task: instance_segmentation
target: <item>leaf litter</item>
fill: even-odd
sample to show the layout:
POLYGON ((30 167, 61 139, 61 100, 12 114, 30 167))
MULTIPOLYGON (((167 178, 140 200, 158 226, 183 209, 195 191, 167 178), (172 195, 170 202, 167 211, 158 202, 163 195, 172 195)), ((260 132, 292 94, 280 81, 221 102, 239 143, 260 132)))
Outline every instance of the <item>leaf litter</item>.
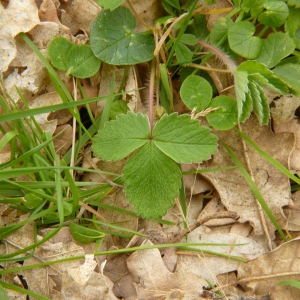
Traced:
MULTIPOLYGON (((95 245, 86 246, 76 244, 67 227, 62 228, 58 234, 46 243, 38 247, 32 257, 25 261, 23 266, 82 254, 85 259, 4 275, 1 280, 16 284, 18 274, 24 277, 30 289, 52 299, 172 299, 197 299, 205 294, 210 300, 219 290, 229 296, 244 297, 255 295, 265 296, 270 294, 271 299, 296 299, 300 297, 298 290, 285 286, 276 286, 277 282, 287 279, 299 279, 299 239, 278 246, 274 226, 266 219, 266 227, 274 250, 270 251, 256 200, 248 186, 237 169, 189 176, 190 183, 186 181, 188 218, 184 218, 178 204, 171 208, 163 219, 173 222, 174 226, 160 225, 99 207, 98 212, 108 220, 132 230, 143 230, 149 235, 149 241, 141 237, 130 241, 116 236, 106 235, 100 249, 95 250, 95 245), (94 257, 91 253, 130 246, 168 243, 184 230, 184 222, 190 224, 200 223, 188 236, 188 242, 239 244, 244 246, 211 247, 204 246, 197 252, 175 249, 166 250, 150 249, 129 254, 94 257), (229 255, 248 260, 246 263, 230 259, 229 255), (209 255, 213 252, 223 253, 224 257, 209 255), (208 281, 216 286, 210 291, 208 281)), ((21 99, 15 89, 16 84, 32 107, 57 103, 45 68, 24 42, 16 36, 20 32, 27 32, 44 55, 51 40, 56 36, 62 35, 73 41, 80 39, 84 42, 94 20, 100 10, 94 1, 56 1, 10 0, 6 8, 1 4, 0 16, 2 21, 0 31, 1 50, 0 69, 7 75, 4 80, 7 91, 17 103, 21 99), (42 2, 39 8, 35 2, 42 2)), ((299 236, 299 211, 292 209, 291 203, 299 207, 300 197, 298 192, 291 196, 289 180, 273 167, 262 160, 255 151, 244 145, 236 133, 232 130, 217 135, 233 148, 240 159, 251 169, 255 181, 280 225, 294 236, 299 236)), ((299 126, 294 114, 299 102, 293 107, 285 103, 289 101, 289 96, 275 101, 272 111, 275 135, 270 126, 261 127, 253 117, 241 126, 242 130, 263 149, 287 167, 299 172, 298 152, 299 126)), ((85 82, 85 88, 90 91, 90 97, 97 95, 107 95, 113 68, 122 75, 116 78, 116 90, 121 85, 124 69, 104 65, 100 72, 85 82)), ((8 254, 34 243, 33 237, 34 223, 29 223, 6 238, 0 246, 1 254, 8 254)), ((140 92, 131 92, 141 86, 138 77, 145 77, 137 68, 129 67, 124 97, 130 97, 132 112, 144 112, 140 92)), ((63 128, 72 129, 68 122, 71 117, 59 112, 56 116, 43 115, 38 122, 46 132, 57 133, 63 128)), ((188 169, 202 170, 234 165, 220 146, 218 152, 208 161, 200 165, 188 165, 188 169)), ((147 24, 159 17, 162 11, 159 1, 143 3, 131 1, 138 13, 142 13, 147 24)), ((88 150, 83 160, 87 167, 119 173, 125 162, 107 163, 93 157, 88 150)), ((102 203, 133 211, 122 190, 104 195, 102 203)), ((26 219, 27 215, 20 216, 5 204, 1 204, 1 226, 8 225, 26 219)), ((70 133, 57 139, 57 150, 64 154, 71 146, 70 133)), ((83 174, 83 181, 104 181, 103 176, 83 174)), ((1 164, 9 160, 9 149, 4 149, 1 154, 1 164)), ((98 102, 99 107, 91 106, 94 115, 101 114, 103 102, 98 102)), ((14 299, 24 299, 17 293, 8 289, 9 296, 14 299)), ((73 90, 72 83, 60 73, 63 80, 69 84, 69 91, 73 90)), ((6 268, 22 266, 17 263, 9 263, 6 268)), ((46 229, 38 233, 40 238, 47 233, 46 229)), ((224 7, 228 1, 220 1, 224 7)))

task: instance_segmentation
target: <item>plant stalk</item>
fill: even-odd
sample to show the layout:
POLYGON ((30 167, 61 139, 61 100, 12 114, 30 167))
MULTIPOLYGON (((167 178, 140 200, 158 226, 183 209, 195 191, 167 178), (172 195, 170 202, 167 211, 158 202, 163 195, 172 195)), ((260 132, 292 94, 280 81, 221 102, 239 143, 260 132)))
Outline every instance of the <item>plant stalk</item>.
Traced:
POLYGON ((156 66, 155 65, 155 59, 153 59, 151 65, 150 81, 149 88, 149 118, 150 126, 151 134, 154 126, 154 99, 155 73, 156 66))

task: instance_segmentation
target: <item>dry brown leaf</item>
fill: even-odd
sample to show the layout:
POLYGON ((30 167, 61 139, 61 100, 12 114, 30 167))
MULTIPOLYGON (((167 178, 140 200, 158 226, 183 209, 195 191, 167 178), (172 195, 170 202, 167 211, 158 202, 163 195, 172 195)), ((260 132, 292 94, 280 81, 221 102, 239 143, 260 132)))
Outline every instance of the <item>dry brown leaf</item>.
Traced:
POLYGON ((54 132, 53 135, 55 135, 63 131, 63 132, 59 137, 54 140, 54 144, 55 148, 57 154, 61 154, 63 155, 67 153, 67 152, 70 148, 72 144, 72 138, 73 132, 72 128, 69 124, 65 124, 63 125, 57 126, 57 127, 54 132))
POLYGON ((62 15, 61 16, 61 20, 62 24, 70 28, 73 35, 77 35, 79 31, 83 31, 89 34, 92 23, 98 14, 101 10, 101 9, 94 0, 74 0, 70 3, 66 3, 66 1, 61 1, 61 5, 60 7, 62 15))
MULTIPOLYGON (((224 205, 228 211, 233 211, 240 217, 238 221, 242 223, 249 222, 253 226, 255 234, 260 235, 264 234, 256 202, 251 190, 243 177, 237 168, 219 172, 204 173, 203 176, 208 178, 214 185, 218 192, 224 205)), ((257 186, 279 224, 284 226, 286 221, 282 211, 282 207, 288 204, 291 199, 289 179, 274 167, 268 163, 252 148, 248 147, 247 152, 255 181, 257 186)), ((256 118, 252 117, 242 125, 242 131, 248 136, 266 152, 285 166, 288 167, 288 159, 294 143, 292 134, 282 134, 276 135, 272 133, 268 126, 259 126, 256 118)), ((243 147, 241 139, 235 131, 231 130, 232 131, 218 132, 218 136, 230 146, 247 169, 247 165, 244 157, 245 153, 243 147)), ((212 160, 203 163, 200 167, 204 169, 230 166, 234 165, 224 148, 220 147, 218 152, 214 156, 212 160)), ((272 237, 274 230, 274 225, 267 219, 268 230, 272 237)))
POLYGON ((271 299, 300 299, 300 289, 288 286, 276 286, 276 283, 285 280, 300 280, 300 262, 299 258, 300 248, 300 240, 293 240, 282 245, 276 249, 254 260, 241 265, 238 269, 238 283, 253 294, 258 295, 262 295, 270 293, 271 299))
MULTIPOLYGON (((197 299, 201 292, 203 286, 207 285, 206 281, 201 277, 193 272, 189 269, 181 270, 183 269, 177 269, 175 273, 170 272, 165 266, 162 260, 160 253, 158 249, 150 249, 148 250, 138 251, 134 253, 128 258, 127 263, 129 269, 131 273, 137 280, 135 285, 138 299, 191 299, 197 299)), ((153 244, 149 241, 143 245, 151 245, 153 244)))
MULTIPOLYGON (((190 233, 187 240, 191 243, 203 243, 226 244, 245 244, 242 246, 205 246, 197 247, 204 250, 208 250, 213 252, 225 254, 227 256, 235 256, 249 260, 256 258, 265 253, 267 250, 265 246, 251 238, 244 237, 233 233, 215 233, 212 230, 210 234, 203 233, 203 228, 199 228, 190 233)), ((181 268, 189 270, 216 284, 216 280, 215 276, 236 270, 241 262, 225 257, 215 256, 199 253, 194 255, 180 255, 178 259, 178 266, 181 265, 181 268)))
MULTIPOLYGON (((157 0, 149 0, 145 1, 135 0, 130 0, 130 2, 132 6, 141 20, 150 26, 154 27, 155 23, 156 20, 163 16, 164 12, 164 10, 162 6, 161 1, 157 0)), ((137 26, 135 30, 138 32, 141 32, 149 30, 138 18, 136 22, 137 26)), ((123 5, 129 8, 130 8, 127 1, 123 1, 123 5)))
MULTIPOLYGON (((285 210, 287 217, 287 229, 291 231, 300 231, 300 212, 299 210, 289 209, 285 209, 285 210)), ((300 192, 299 190, 294 193, 293 193, 292 197, 294 202, 294 205, 300 208, 300 192)))
POLYGON ((290 95, 281 95, 279 99, 273 101, 275 107, 272 107, 271 110, 272 117, 276 125, 277 124, 281 124, 286 122, 290 120, 294 115, 295 111, 300 105, 300 97, 297 97, 293 95, 289 94, 290 95))
POLYGON ((6 71, 10 63, 16 55, 16 47, 15 43, 14 38, 18 33, 23 32, 27 32, 35 26, 40 23, 38 16, 38 10, 36 4, 34 0, 10 0, 6 8, 0 3, 0 65, 0 73, 6 71))
POLYGON ((300 170, 300 128, 298 120, 293 118, 293 119, 288 122, 281 124, 276 124, 276 122, 273 126, 273 129, 275 133, 293 133, 295 138, 295 142, 294 147, 290 156, 289 165, 290 169, 296 172, 300 170))
POLYGON ((71 32, 70 28, 66 27, 67 26, 62 25, 58 17, 57 12, 56 6, 52 0, 43 0, 43 2, 40 7, 38 12, 40 20, 43 21, 47 21, 56 23, 60 28, 63 32, 70 34, 71 32))

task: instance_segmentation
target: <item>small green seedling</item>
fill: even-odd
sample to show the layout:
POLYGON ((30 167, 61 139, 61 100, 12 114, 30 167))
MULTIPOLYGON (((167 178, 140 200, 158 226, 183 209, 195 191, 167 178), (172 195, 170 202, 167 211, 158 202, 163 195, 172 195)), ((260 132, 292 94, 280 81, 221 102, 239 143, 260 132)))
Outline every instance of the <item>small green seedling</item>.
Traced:
POLYGON ((101 11, 92 24, 90 40, 92 49, 96 57, 97 57, 104 62, 113 65, 131 65, 141 63, 152 59, 155 46, 155 42, 151 34, 137 33, 132 32, 136 26, 136 21, 134 16, 129 9, 121 6, 112 11, 108 10, 101 11))
POLYGON ((217 110, 211 112, 206 116, 207 120, 211 126, 219 130, 227 130, 232 128, 238 123, 237 102, 236 100, 230 97, 226 96, 219 96, 213 99, 212 98, 212 88, 208 81, 201 77, 196 75, 189 75, 184 81, 181 87, 180 91, 180 95, 182 100, 190 110, 195 109, 196 112, 199 112, 209 108, 217 110))
POLYGON ((60 70, 66 71, 67 75, 71 75, 78 78, 87 78, 93 76, 99 69, 100 65, 100 61, 93 53, 90 46, 85 44, 81 45, 76 45, 71 42, 63 37, 57 37, 51 41, 48 50, 48 55, 54 67, 60 70))

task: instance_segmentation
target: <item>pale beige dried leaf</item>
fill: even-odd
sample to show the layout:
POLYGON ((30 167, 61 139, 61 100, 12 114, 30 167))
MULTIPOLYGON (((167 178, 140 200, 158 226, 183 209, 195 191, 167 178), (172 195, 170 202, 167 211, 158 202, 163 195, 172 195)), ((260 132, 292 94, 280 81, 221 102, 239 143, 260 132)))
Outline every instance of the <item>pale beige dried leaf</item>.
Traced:
MULTIPOLYGON (((259 243, 252 239, 235 234, 227 233, 226 234, 218 233, 204 234, 203 229, 199 228, 192 232, 189 236, 188 241, 192 243, 203 243, 226 244, 246 244, 242 246, 202 246, 197 248, 227 255, 240 257, 246 259, 253 259, 265 253, 267 249, 259 243)), ((216 284, 217 285, 216 276, 220 274, 224 274, 228 272, 235 271, 241 262, 227 258, 228 257, 212 256, 200 252, 193 255, 179 255, 177 266, 185 270, 189 270, 216 284)))
MULTIPOLYGON (((285 209, 285 212, 287 216, 287 224, 286 228, 291 231, 300 231, 300 211, 292 209, 285 209)), ((299 190, 292 194, 293 202, 294 202, 293 204, 299 208, 300 208, 300 192, 299 190)))
POLYGON ((67 270, 70 277, 77 283, 82 286, 86 284, 94 271, 95 268, 97 264, 95 260, 94 259, 94 255, 92 254, 86 254, 85 257, 85 261, 82 265, 77 268, 71 268, 67 270))
POLYGON ((62 15, 61 16, 61 23, 71 29, 72 34, 75 35, 81 30, 82 30, 88 34, 90 30, 92 23, 98 14, 102 9, 97 5, 96 1, 90 0, 73 0, 71 4, 61 0, 61 5, 60 7, 62 15))
POLYGON ((54 144, 55 148, 57 154, 66 154, 72 145, 72 139, 73 131, 72 127, 68 124, 64 124, 64 125, 57 126, 57 127, 54 132, 53 135, 55 135, 63 131, 63 132, 59 137, 54 140, 54 144))
POLYGON ((84 285, 80 285, 75 281, 73 279, 67 272, 64 272, 62 278, 62 299, 69 300, 97 300, 101 299, 106 300, 117 300, 112 291, 113 283, 105 276, 103 274, 97 273, 93 271, 88 281, 84 285))
MULTIPOLYGON (((166 299, 172 295, 172 297, 176 297, 183 296, 179 299, 188 299, 188 297, 197 297, 201 292, 203 286, 207 284, 202 277, 194 273, 190 270, 177 269, 175 273, 170 272, 163 263, 160 253, 158 249, 150 249, 148 250, 138 251, 134 253, 128 258, 127 263, 129 269, 132 275, 138 277, 140 282, 136 283, 137 297, 139 299, 166 299)), ((150 245, 152 244, 149 240, 145 245, 150 245)))
MULTIPOLYGON (((231 170, 202 174, 212 182, 218 191, 222 201, 227 210, 235 212, 239 217, 239 223, 249 222, 253 226, 255 234, 262 235, 263 231, 256 202, 251 190, 244 178, 237 168, 231 170)), ((286 220, 281 208, 288 204, 291 198, 290 191, 290 184, 288 178, 265 160, 254 150, 248 146, 247 152, 256 184, 276 219, 283 227, 286 220)), ((242 125, 242 131, 248 136, 266 152, 285 166, 288 167, 288 159, 294 143, 292 134, 273 134, 268 126, 259 126, 256 118, 252 117, 242 125)), ((228 144, 247 169, 248 169, 244 156, 245 155, 241 139, 234 130, 218 132, 218 136, 228 144)), ((203 163, 200 167, 204 169, 230 166, 234 165, 224 148, 220 147, 218 152, 214 156, 212 160, 203 163)), ((267 218, 267 224, 269 231, 272 237, 275 228, 267 218)))
POLYGON ((275 133, 293 133, 295 141, 294 142, 294 147, 290 155, 289 164, 289 168, 295 172, 300 170, 300 127, 298 121, 298 119, 293 119, 288 122, 281 124, 276 124, 276 122, 273 126, 273 129, 275 133))
POLYGON ((275 124, 281 124, 286 122, 290 120, 294 115, 295 111, 300 105, 300 98, 290 94, 286 95, 281 95, 279 99, 274 101, 273 102, 275 106, 271 108, 271 112, 273 120, 274 120, 275 124))
POLYGON ((37 25, 40 21, 38 17, 38 10, 36 4, 34 0, 10 0, 6 8, 1 10, 0 21, 0 72, 6 71, 10 63, 16 55, 16 47, 15 43, 14 38, 18 33, 23 32, 27 32, 37 25))
POLYGON ((270 293, 271 299, 300 299, 300 289, 288 286, 276 286, 276 283, 285 280, 300 280, 300 262, 299 258, 300 248, 300 240, 298 239, 283 244, 275 250, 265 254, 252 261, 240 265, 238 269, 238 282, 245 288, 251 291, 252 294, 258 295, 262 295, 270 293))

